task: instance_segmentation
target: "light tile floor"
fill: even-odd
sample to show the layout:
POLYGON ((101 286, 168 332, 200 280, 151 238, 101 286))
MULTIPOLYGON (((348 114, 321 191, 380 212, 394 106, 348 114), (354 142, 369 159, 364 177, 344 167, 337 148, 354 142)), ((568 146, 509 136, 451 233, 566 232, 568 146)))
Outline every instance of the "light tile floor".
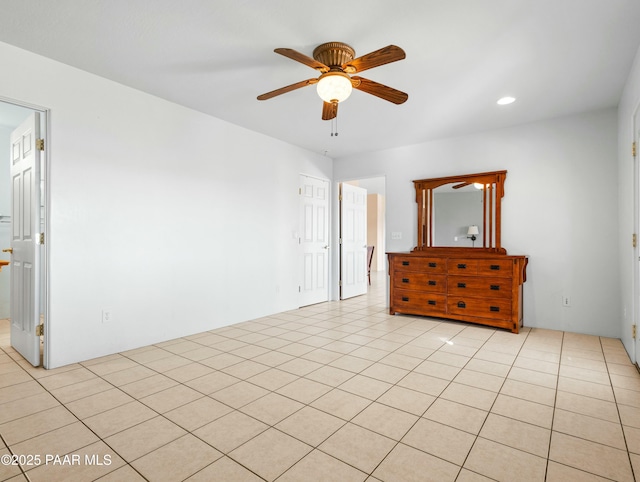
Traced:
POLYGON ((0 480, 23 481, 274 481, 467 481, 631 481, 640 470, 640 377, 619 340, 554 331, 525 328, 519 335, 474 325, 387 314, 383 274, 378 274, 368 295, 341 302, 324 303, 53 370, 32 369, 9 347, 6 322, 0 332, 0 457, 23 461, 22 466, 0 464, 0 480))

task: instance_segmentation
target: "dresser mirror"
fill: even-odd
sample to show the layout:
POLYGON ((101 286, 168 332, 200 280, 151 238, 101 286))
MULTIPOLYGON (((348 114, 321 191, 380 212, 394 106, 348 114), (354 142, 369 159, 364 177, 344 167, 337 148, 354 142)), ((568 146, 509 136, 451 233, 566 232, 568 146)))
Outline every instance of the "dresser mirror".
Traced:
POLYGON ((417 180, 413 181, 416 193, 416 201, 418 205, 418 242, 414 251, 440 247, 471 249, 482 251, 501 253, 505 252, 501 245, 501 200, 504 195, 504 183, 507 171, 494 171, 481 173, 417 180))

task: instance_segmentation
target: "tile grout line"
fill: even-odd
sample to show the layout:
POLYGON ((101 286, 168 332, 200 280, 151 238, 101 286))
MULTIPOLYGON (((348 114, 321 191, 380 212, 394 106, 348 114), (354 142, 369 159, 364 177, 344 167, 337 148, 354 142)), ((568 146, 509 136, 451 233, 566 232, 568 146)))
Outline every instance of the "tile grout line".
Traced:
MULTIPOLYGON (((518 354, 515 354, 513 362, 509 365, 509 369, 504 377, 504 378, 499 390, 496 392, 496 396, 493 401, 481 426, 475 436, 474 442, 471 445, 466 455, 464 460, 461 465, 456 478, 459 477, 473 449, 477 442, 480 437, 480 434, 489 416, 492 412, 491 411, 494 406, 500 392, 505 383, 508 378, 508 376, 512 369, 514 364, 517 359, 518 354)), ((532 330, 528 330, 525 338, 520 346, 518 353, 520 353, 526 342, 532 330)), ((491 336, 482 346, 486 345, 493 336, 491 336)), ((478 473, 467 468, 466 470, 476 473, 478 473)), ((477 474, 483 476, 483 474, 477 474)), ((493 334, 497 333, 497 331, 493 334)))
MULTIPOLYGON (((405 379, 409 374, 414 373, 425 375, 427 374, 414 371, 432 356, 434 353, 447 353, 439 351, 446 345, 443 344, 430 354, 422 359, 422 362, 414 366, 410 369, 403 368, 402 366, 397 366, 388 364, 382 361, 390 355, 395 353, 402 348, 410 344, 418 338, 432 331, 436 326, 432 326, 427 330, 418 335, 412 335, 411 340, 402 343, 391 351, 385 349, 381 350, 387 353, 385 356, 376 360, 372 360, 365 358, 360 358, 372 363, 366 367, 356 372, 352 372, 351 370, 346 370, 337 367, 333 367, 342 370, 350 372, 350 377, 342 381, 335 385, 338 382, 333 382, 332 385, 326 385, 329 389, 328 391, 309 401, 302 402, 283 394, 277 392, 279 390, 301 379, 308 380, 324 385, 326 384, 306 377, 307 376, 325 367, 332 367, 332 363, 346 356, 357 356, 355 355, 351 355, 352 351, 348 352, 337 351, 335 352, 329 349, 324 348, 327 344, 318 346, 312 345, 305 345, 311 348, 310 352, 303 353, 293 357, 290 361, 297 360, 295 359, 311 361, 317 363, 316 361, 303 357, 306 355, 315 351, 322 350, 332 351, 340 356, 328 362, 320 362, 320 366, 317 367, 312 371, 303 375, 298 375, 297 373, 287 372, 284 370, 277 368, 281 365, 288 362, 283 362, 276 365, 262 365, 268 368, 264 371, 268 371, 272 369, 279 370, 293 375, 297 378, 275 388, 267 388, 265 394, 237 408, 235 408, 219 400, 215 399, 212 395, 231 386, 237 385, 242 382, 245 382, 264 389, 266 388, 248 381, 248 379, 257 374, 246 377, 239 377, 226 372, 225 369, 249 361, 260 364, 260 362, 254 361, 254 359, 262 355, 257 355, 246 358, 241 356, 242 360, 230 365, 224 367, 220 369, 217 369, 207 365, 202 364, 200 360, 194 360, 183 356, 186 352, 176 353, 166 349, 174 344, 174 343, 164 346, 150 345, 149 347, 160 349, 165 351, 168 353, 167 358, 173 356, 181 357, 189 361, 189 363, 199 364, 213 370, 212 373, 221 373, 236 378, 238 381, 231 385, 217 389, 210 393, 204 393, 185 384, 193 379, 181 381, 172 378, 165 374, 168 370, 161 371, 161 367, 157 369, 148 367, 146 364, 136 361, 135 359, 129 358, 126 355, 120 354, 124 359, 128 359, 135 363, 137 367, 143 367, 150 370, 155 373, 169 378, 176 384, 172 386, 158 391, 140 398, 144 398, 150 396, 161 393, 174 387, 181 386, 193 390, 201 395, 197 400, 204 398, 210 398, 230 408, 233 411, 228 413, 239 412, 253 419, 258 420, 262 423, 264 422, 241 411, 242 408, 271 394, 282 396, 302 404, 298 409, 290 413, 284 418, 282 420, 278 420, 272 423, 266 423, 267 427, 265 431, 271 428, 297 440, 312 448, 311 451, 284 470, 278 477, 280 477, 307 457, 311 453, 316 450, 326 454, 331 457, 356 469, 362 471, 356 467, 326 452, 319 448, 323 443, 348 424, 352 424, 366 430, 370 430, 374 433, 376 433, 384 437, 390 438, 383 434, 354 422, 355 418, 359 416, 362 412, 375 403, 390 407, 393 409, 416 416, 415 414, 393 406, 391 405, 387 405, 383 402, 378 401, 382 396, 394 387, 401 387, 397 384, 405 379), (324 413, 330 413, 312 406, 311 404, 322 397, 326 394, 337 389, 341 391, 340 387, 357 376, 361 376, 372 380, 381 381, 385 383, 389 383, 389 387, 373 400, 367 397, 363 397, 367 400, 368 404, 348 420, 340 419, 343 423, 320 442, 315 445, 311 445, 284 431, 275 426, 307 407, 322 411, 324 413), (380 379, 363 374, 369 367, 378 364, 402 370, 407 372, 399 379, 394 382, 389 382, 382 378, 380 379)), ((395 341, 385 339, 386 336, 398 332, 398 335, 405 328, 409 329, 416 322, 409 320, 397 326, 387 328, 385 329, 390 330, 385 334, 372 337, 371 335, 371 331, 375 331, 376 327, 380 327, 380 331, 384 331, 380 325, 386 324, 385 319, 374 319, 375 315, 383 312, 383 309, 376 309, 369 314, 362 313, 361 316, 346 321, 341 318, 341 322, 337 325, 330 321, 342 316, 345 312, 341 310, 342 314, 337 314, 338 310, 331 309, 317 312, 311 312, 303 317, 301 317, 301 320, 307 320, 312 322, 306 326, 313 326, 314 323, 322 324, 326 329, 315 334, 303 333, 307 335, 304 339, 311 338, 317 336, 324 338, 323 333, 333 332, 331 334, 329 345, 330 344, 338 342, 352 335, 360 334, 374 339, 371 341, 363 345, 359 345, 359 348, 366 347, 371 343, 384 339, 388 342, 398 343, 395 341), (362 325, 364 326, 358 326, 358 330, 354 331, 345 331, 346 335, 340 338, 335 338, 336 333, 333 333, 340 327, 346 327, 353 323, 368 320, 371 315, 370 322, 362 325), (325 319, 315 319, 311 320, 315 316, 321 317, 325 319)), ((118 389, 122 393, 126 394, 136 401, 147 407, 157 415, 162 417, 172 423, 186 430, 187 434, 190 434, 197 438, 209 446, 212 447, 221 453, 226 457, 229 457, 228 453, 235 451, 239 447, 254 439, 264 432, 262 432, 245 441, 237 447, 226 452, 224 452, 218 449, 204 440, 195 435, 192 430, 189 430, 168 418, 163 414, 167 412, 162 413, 152 408, 144 402, 143 402, 137 397, 132 396, 118 386, 115 385, 102 377, 104 376, 126 370, 128 369, 119 370, 103 375, 98 375, 96 372, 92 371, 90 367, 80 364, 79 368, 83 368, 90 372, 97 378, 107 382, 111 386, 118 389)), ((494 406, 502 388, 506 382, 510 373, 514 369, 520 353, 525 349, 528 341, 531 338, 532 332, 531 330, 527 332, 525 340, 521 344, 518 350, 518 354, 515 355, 513 360, 509 366, 509 370, 503 378, 500 389, 496 392, 496 396, 491 404, 491 405, 478 432, 475 436, 474 441, 466 455, 465 460, 459 467, 458 476, 460 476, 461 471, 464 467, 464 465, 477 441, 480 437, 480 433, 485 424, 486 424, 488 415, 492 413, 491 411, 494 406)), ((216 330, 204 333, 210 333, 218 335, 230 340, 234 340, 244 344, 244 346, 261 346, 257 344, 267 339, 257 341, 253 340, 249 343, 239 338, 250 336, 252 334, 257 334, 275 327, 296 323, 295 319, 284 320, 284 316, 282 320, 277 320, 279 323, 272 325, 262 325, 266 328, 259 330, 243 330, 247 332, 235 337, 228 337, 223 334, 225 333, 212 333, 216 330)), ((490 341, 498 332, 494 331, 488 339, 486 339, 480 347, 476 348, 474 354, 468 358, 464 365, 458 368, 458 372, 451 378, 447 380, 448 382, 445 386, 429 405, 430 406, 436 401, 441 398, 444 400, 449 400, 441 397, 443 392, 453 384, 457 376, 462 370, 466 369, 476 372, 489 374, 491 373, 479 371, 467 366, 473 360, 481 349, 490 342, 490 341)), ((558 390, 560 379, 560 371, 562 367, 562 353, 566 348, 565 339, 566 333, 562 332, 562 340, 560 351, 560 359, 558 363, 557 376, 555 387, 554 400, 551 423, 550 436, 551 437, 553 433, 553 422, 555 415, 559 390, 558 390)), ((424 414, 428 411, 429 407, 424 409, 421 415, 417 415, 417 419, 404 433, 395 443, 389 451, 378 463, 371 472, 372 475, 377 469, 389 456, 401 442, 401 441, 423 417, 424 414)), ((279 351, 279 348, 292 345, 300 342, 301 340, 294 340, 282 339, 288 343, 278 348, 268 348, 269 351, 264 354, 275 352, 284 353, 279 351)), ((47 389, 42 384, 39 380, 27 371, 28 374, 48 393, 59 403, 61 401, 56 397, 47 389)), ((362 303, 363 307, 359 308, 355 306, 350 307, 351 309, 347 312, 355 315, 360 311, 371 305, 368 305, 362 303)), ((620 416, 620 407, 614 393, 614 401, 621 427, 623 428, 620 416)), ((610 386, 613 387, 609 364, 604 357, 610 386)), ((545 470, 548 474, 548 469, 550 461, 551 461, 549 457, 551 448, 550 442, 547 451, 547 457, 545 470)), ((463 327, 461 330, 454 334, 448 333, 442 335, 450 338, 454 338, 463 332, 466 327, 463 327)), ((183 341, 190 341, 199 344, 196 340, 185 337, 178 339, 175 344, 180 343, 183 341)), ((291 333, 293 332, 300 333, 300 330, 305 328, 293 327, 295 328, 286 328, 287 332, 291 333)), ((631 452, 629 452, 629 449, 623 429, 623 437, 625 437, 625 444, 630 463, 631 452)), ((274 335, 268 335, 270 339, 274 339, 279 338, 280 335, 286 334, 286 332, 274 335)), ((412 388, 402 387, 401 388, 417 393, 425 393, 412 388)), ((483 389, 472 385, 468 385, 462 381, 457 383, 481 390, 483 389)), ((88 427, 85 425, 95 435, 109 447, 113 450, 104 440, 102 437, 100 437, 88 427)), ((600 349, 601 353, 605 350, 602 344, 602 337, 599 337, 600 349)), ((224 351, 216 356, 223 354, 227 354, 242 348, 240 347, 230 351, 224 351)), ((176 407, 172 408, 172 410, 187 405, 192 402, 185 402, 176 407)), ((438 457, 420 449, 416 448, 417 450, 435 457, 438 457)), ((145 422, 141 422, 125 429, 123 431, 139 425, 145 422)), ((250 320, 247 322, 257 324, 260 322, 256 320, 250 320)), ((5 352, 13 362, 20 366, 9 354, 5 352)), ((249 470, 246 466, 242 465, 238 460, 232 459, 246 469, 249 470)), ((209 347, 214 348, 215 345, 205 345, 201 344, 202 347, 209 347)), ((71 414, 84 425, 83 421, 79 419, 74 413, 71 414)), ((230 324, 227 331, 233 330, 234 326, 230 324)), ((211 465, 210 463, 195 473, 203 470, 211 465)), ((439 361, 432 361, 432 363, 440 363, 444 365, 447 365, 439 361)), ((499 442, 495 442, 508 447, 511 446, 499 442)), ((235 329, 242 330, 242 327, 238 326, 235 329)), ((82 397, 78 400, 92 396, 93 394, 86 397, 82 397)), ((454 400, 450 400, 455 403, 461 403, 454 400)), ((524 423, 531 423, 521 420, 519 420, 524 423)), ((127 465, 131 466, 131 463, 126 462, 127 465)), ((75 383, 70 384, 65 386, 75 385, 75 383)), ((219 417, 213 420, 217 420, 223 417, 219 417)), ((144 378, 136 381, 140 381, 146 379, 144 378)), ((61 404, 63 406, 66 408, 66 404, 61 404)), ((633 467, 631 463, 631 469, 633 472, 633 467)), ((98 413, 103 413, 108 410, 103 411, 98 413)), ((259 475, 252 471, 250 471, 254 474, 259 475)), ((151 363, 154 361, 149 361, 147 363, 151 363)), ((521 382, 530 384, 530 382, 521 382)), ((530 402, 535 403, 531 399, 530 402)), ((114 450, 116 454, 119 452, 114 450)), ((581 377, 576 379, 581 380, 581 377)), ((225 343, 222 341, 218 343, 225 343)), ((22 366, 21 368, 26 371, 22 366)), ((254 328, 253 324, 251 328, 254 328)), ((202 377, 196 377, 197 379, 202 377)), ((76 383, 82 383, 81 381, 76 383)), ((516 447, 510 447, 514 449, 516 447)), ((547 372, 541 371, 543 373, 547 372)), ((533 384, 535 386, 539 385, 533 384)), ((531 424, 536 426, 535 424, 531 424)), ((123 432, 121 431, 117 433, 123 432)), ((162 446, 168 445, 166 444, 162 446)))
POLYGON ((622 435, 624 441, 632 476, 635 481, 636 479, 633 463, 631 459, 631 452, 630 452, 626 433, 624 429, 624 425, 622 421, 622 417, 620 413, 620 409, 614 388, 613 382, 609 368, 609 364, 607 360, 604 348, 602 344, 602 337, 598 337, 604 360, 606 369, 607 369, 607 374, 612 391, 612 394, 614 401, 622 435))
MULTIPOLYGON (((35 377, 21 366, 17 361, 16 363, 26 374, 30 376, 32 380, 36 383, 47 393, 62 407, 72 416, 99 439, 98 441, 101 441, 117 454, 120 458, 120 456, 117 451, 116 451, 104 441, 104 439, 96 433, 89 427, 78 417, 70 410, 67 408, 66 404, 62 402, 47 388, 41 383, 39 379, 35 377)), ((42 435, 53 432, 59 429, 70 425, 75 422, 70 423, 47 431, 19 442, 22 443, 42 435)), ((75 451, 83 449, 97 442, 92 442, 88 444, 74 449, 75 451)), ((20 468, 24 475, 30 480, 27 472, 20 464, 20 468)), ((3 441, 9 450, 11 451, 9 444, 8 445, 2 436, 3 441)), ((27 415, 19 418, 24 418, 31 415, 27 415)), ((109 473, 119 469, 119 468, 112 471, 108 472, 109 473)), ((126 465, 131 465, 126 462, 125 460, 126 465)), ((57 408, 56 406, 51 408, 57 408)), ((62 455, 68 455, 67 453, 62 455)), ((33 467, 34 469, 38 467, 33 467)))

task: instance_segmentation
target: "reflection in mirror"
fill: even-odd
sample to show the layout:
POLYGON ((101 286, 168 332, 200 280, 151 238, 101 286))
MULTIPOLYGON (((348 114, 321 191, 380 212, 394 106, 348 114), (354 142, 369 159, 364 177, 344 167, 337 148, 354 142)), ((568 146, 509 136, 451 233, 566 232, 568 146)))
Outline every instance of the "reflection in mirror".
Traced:
POLYGON ((477 239, 482 239, 481 229, 483 222, 483 200, 482 191, 477 189, 472 184, 456 191, 451 183, 434 189, 434 211, 433 215, 434 225, 434 246, 475 247, 481 247, 481 242, 476 243, 477 239), (475 235, 476 239, 472 240, 469 231, 469 226, 476 226, 479 230, 475 235))
POLYGON ((473 174, 427 179, 413 181, 416 191, 416 200, 418 204, 418 243, 415 250, 438 247, 481 248, 488 251, 497 252, 505 251, 501 248, 501 199, 504 195, 504 183, 506 176, 506 170, 473 174))

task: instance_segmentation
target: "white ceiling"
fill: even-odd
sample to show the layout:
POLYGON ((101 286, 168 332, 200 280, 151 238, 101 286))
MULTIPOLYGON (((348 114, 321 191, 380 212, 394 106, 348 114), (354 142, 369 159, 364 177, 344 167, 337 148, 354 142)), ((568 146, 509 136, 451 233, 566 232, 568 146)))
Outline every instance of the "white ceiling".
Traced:
POLYGON ((640 41, 640 0, 354 0, 55 0, 0 0, 0 40, 212 115, 238 125, 335 158, 351 154, 394 147, 608 107, 616 106, 640 41), (318 75, 313 69, 274 53, 273 48, 288 47, 310 56, 317 44, 335 40, 350 44, 359 56, 393 43, 406 50, 407 59, 366 71, 362 76, 408 93, 410 99, 400 107, 356 90, 339 108, 337 137, 330 137, 331 123, 320 119, 322 103, 312 85, 260 103, 255 96, 318 75), (496 100, 507 94, 519 99, 510 106, 496 106, 496 100))

